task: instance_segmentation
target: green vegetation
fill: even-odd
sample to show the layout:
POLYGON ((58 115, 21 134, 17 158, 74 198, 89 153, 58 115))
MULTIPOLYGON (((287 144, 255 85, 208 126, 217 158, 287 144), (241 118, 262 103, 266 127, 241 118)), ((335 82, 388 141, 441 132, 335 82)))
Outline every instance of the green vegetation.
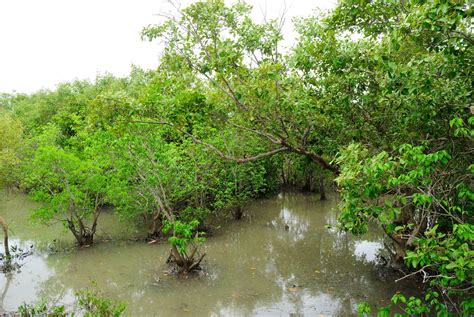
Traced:
MULTIPOLYGON (((2 95, 0 99, 0 182, 19 187, 44 204, 32 216, 43 223, 58 219, 72 232, 80 246, 91 245, 103 206, 113 206, 118 216, 146 224, 151 239, 167 234, 172 248, 170 257, 184 272, 198 268, 204 255, 198 256, 198 244, 204 240, 200 226, 213 214, 242 217, 241 207, 246 201, 276 192, 279 188, 291 185, 301 189, 316 190, 325 198, 325 185, 334 179, 341 197, 339 225, 342 230, 360 234, 369 230, 369 223, 375 222, 389 236, 394 261, 402 262, 408 277, 420 279, 427 287, 423 298, 407 298, 402 294, 395 294, 391 303, 402 308, 407 315, 469 315, 474 313, 473 286, 474 269, 473 180, 474 105, 472 101, 473 58, 472 5, 469 1, 439 0, 371 1, 341 0, 331 13, 295 20, 298 38, 293 48, 286 52, 281 51, 282 31, 279 19, 257 24, 249 17, 252 8, 241 1, 228 7, 223 0, 209 0, 195 3, 182 10, 178 18, 144 28, 142 38, 163 41, 165 45, 158 69, 146 72, 135 67, 127 78, 99 77, 95 83, 77 82, 62 84, 54 91, 41 91, 31 95, 2 95)), ((358 313, 367 315, 375 308, 361 304, 358 313)), ((379 316, 388 316, 393 306, 379 308, 379 316)))
POLYGON ((71 312, 64 306, 55 306, 49 307, 47 303, 43 302, 36 304, 22 304, 18 309, 19 316, 24 317, 44 316, 55 317, 76 316, 74 315, 89 317, 99 316, 102 317, 116 317, 123 316, 127 306, 123 303, 117 303, 105 297, 101 292, 97 290, 95 284, 92 287, 86 288, 79 291, 75 294, 76 306, 71 312))
POLYGON ((90 149, 82 149, 82 155, 56 146, 45 146, 41 145, 34 151, 34 157, 25 165, 24 170, 27 176, 24 180, 34 198, 45 203, 44 207, 40 208, 35 212, 34 217, 43 222, 47 222, 51 220, 58 220, 64 222, 65 226, 73 233, 80 246, 92 244, 101 208, 107 201, 107 192, 114 181, 108 174, 112 172, 107 170, 108 166, 101 166, 98 153, 85 154, 90 149), (87 218, 92 218, 90 227, 85 223, 87 218))
POLYGON ((205 241, 204 232, 194 232, 200 223, 196 220, 194 220, 189 223, 184 223, 178 220, 173 222, 165 222, 163 230, 164 233, 172 232, 172 236, 168 239, 172 247, 170 256, 170 260, 177 264, 181 272, 190 272, 198 268, 206 253, 199 255, 198 250, 198 244, 205 241), (188 250, 191 246, 192 250, 188 250))
POLYGON ((0 107, 0 137, 1 135, 0 144, 0 185, 8 184, 15 181, 16 173, 21 160, 20 157, 20 150, 22 143, 23 130, 20 121, 16 119, 8 112, 4 111, 0 107))

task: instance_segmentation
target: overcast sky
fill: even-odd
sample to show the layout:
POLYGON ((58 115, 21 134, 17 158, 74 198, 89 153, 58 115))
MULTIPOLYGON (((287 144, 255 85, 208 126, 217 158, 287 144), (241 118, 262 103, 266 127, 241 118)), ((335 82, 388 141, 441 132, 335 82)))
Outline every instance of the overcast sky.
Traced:
MULTIPOLYGON (((156 13, 170 11, 166 0, 0 0, 0 92, 31 92, 44 88, 53 89, 58 83, 78 79, 94 79, 96 75, 108 72, 119 76, 128 74, 132 64, 149 69, 155 68, 158 64, 159 46, 157 42, 143 42, 140 38, 140 30, 146 25, 161 22, 156 13)), ((294 37, 291 27, 291 18, 295 16, 307 16, 316 8, 324 10, 334 7, 336 0, 252 0, 246 1, 254 6, 254 16, 259 18, 266 9, 267 17, 276 17, 282 12, 283 8, 287 8, 287 23, 285 31, 288 37, 294 37)), ((183 6, 193 1, 181 1, 183 6)))

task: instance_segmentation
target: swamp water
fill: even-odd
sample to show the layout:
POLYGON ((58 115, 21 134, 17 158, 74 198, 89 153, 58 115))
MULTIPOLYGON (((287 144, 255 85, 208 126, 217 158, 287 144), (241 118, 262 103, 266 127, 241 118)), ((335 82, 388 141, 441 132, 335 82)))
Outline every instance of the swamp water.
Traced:
MULTIPOLYGON (((135 236, 128 225, 118 222, 112 214, 106 212, 101 216, 98 237, 113 237, 116 242, 100 242, 90 248, 65 252, 37 251, 44 248, 35 248, 34 254, 26 258, 20 272, 8 275, 0 274, 0 311, 13 311, 21 304, 35 302, 43 298, 50 303, 72 305, 75 291, 91 285, 92 280, 108 298, 127 302, 127 313, 136 316, 355 316, 358 302, 366 300, 372 304, 387 305, 392 294, 398 291, 413 293, 413 286, 407 281, 394 283, 395 276, 382 276, 376 265, 376 254, 383 244, 382 234, 371 233, 357 237, 326 228, 326 224, 335 225, 337 215, 335 198, 320 203, 317 196, 284 193, 270 199, 254 201, 246 206, 244 219, 237 221, 229 221, 216 228, 212 237, 207 238, 204 249, 207 254, 204 263, 205 273, 201 277, 182 280, 166 274, 167 267, 165 263, 170 247, 164 243, 150 244, 128 241, 127 237, 135 236)), ((26 248, 31 244, 39 246, 54 240, 56 245, 73 245, 72 234, 63 230, 60 224, 47 227, 29 222, 27 213, 36 206, 21 194, 0 203, 0 214, 9 224, 12 231, 11 245, 18 244, 26 248)))

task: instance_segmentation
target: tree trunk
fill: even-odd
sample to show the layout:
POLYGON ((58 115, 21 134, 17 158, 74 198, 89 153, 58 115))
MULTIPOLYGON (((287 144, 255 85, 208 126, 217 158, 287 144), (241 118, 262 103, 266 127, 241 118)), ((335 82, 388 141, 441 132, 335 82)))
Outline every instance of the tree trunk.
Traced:
POLYGON ((395 252, 393 255, 395 263, 403 263, 406 253, 407 250, 406 241, 401 238, 397 235, 393 234, 388 235, 392 240, 395 252))
MULTIPOLYGON (((67 220, 69 229, 73 234, 76 239, 77 242, 80 247, 89 246, 91 246, 93 243, 94 232, 90 232, 86 229, 85 228, 81 222, 80 229, 82 229, 78 231, 72 220, 67 220)), ((95 227, 94 230, 95 232, 95 227)))
POLYGON ((233 208, 233 215, 235 220, 241 220, 243 215, 243 211, 241 206, 240 206, 233 208))
POLYGON ((79 246, 89 246, 93 245, 93 241, 94 235, 91 233, 87 233, 89 234, 85 234, 83 238, 83 244, 79 246))
POLYGON ((157 221, 153 220, 148 224, 148 237, 151 238, 156 238, 158 235, 157 225, 157 221))
POLYGON ((312 172, 310 172, 306 175, 305 180, 305 184, 303 186, 303 191, 308 192, 308 193, 313 192, 313 177, 312 172))
POLYGON ((154 211, 151 217, 152 218, 145 216, 146 225, 148 226, 148 238, 154 239, 158 238, 161 234, 163 232, 161 232, 163 227, 161 214, 160 214, 159 210, 155 210, 157 211, 154 211))
POLYGON ((8 230, 8 226, 2 217, 0 217, 0 226, 2 227, 4 234, 4 243, 5 255, 7 259, 11 258, 10 249, 9 249, 8 230))
POLYGON ((321 171, 321 174, 319 180, 319 186, 320 200, 322 201, 326 200, 326 196, 324 182, 324 175, 321 171))
POLYGON ((181 255, 177 249, 176 246, 173 245, 171 251, 171 253, 174 259, 176 264, 180 267, 184 267, 186 263, 184 262, 186 262, 181 255))
POLYGON ((93 235, 89 233, 85 233, 87 234, 81 234, 76 237, 76 240, 78 244, 80 247, 84 247, 93 245, 93 235))
POLYGON ((382 226, 383 229, 389 238, 391 239, 394 250, 393 254, 392 254, 394 262, 399 263, 403 262, 405 257, 407 248, 406 243, 406 239, 402 238, 399 234, 395 233, 389 233, 388 234, 386 226, 382 226))
POLYGON ((196 260, 198 247, 194 246, 190 254, 185 253, 183 254, 178 251, 177 247, 173 245, 170 251, 170 255, 166 263, 173 262, 177 265, 178 269, 178 273, 180 274, 184 273, 185 274, 189 273, 200 268, 200 264, 206 254, 204 253, 196 260))

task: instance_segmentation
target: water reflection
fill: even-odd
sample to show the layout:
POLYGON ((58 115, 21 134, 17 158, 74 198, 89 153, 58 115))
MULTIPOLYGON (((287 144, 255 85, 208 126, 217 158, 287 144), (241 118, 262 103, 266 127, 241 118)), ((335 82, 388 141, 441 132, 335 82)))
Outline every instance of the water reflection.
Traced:
POLYGON ((377 259, 377 255, 383 247, 383 243, 378 241, 376 242, 362 240, 364 241, 355 241, 355 247, 354 254, 358 257, 367 261, 371 262, 375 262, 377 259))
POLYGON ((13 310, 23 302, 30 302, 40 297, 63 303, 72 303, 74 292, 88 285, 93 279, 106 295, 129 303, 129 313, 135 316, 255 316, 289 315, 294 316, 348 316, 355 315, 357 302, 368 299, 370 303, 385 304, 396 290, 407 290, 408 284, 395 285, 389 280, 381 280, 375 269, 375 255, 382 242, 377 231, 358 238, 335 230, 328 230, 324 225, 336 223, 336 199, 320 202, 317 197, 291 194, 282 194, 275 198, 253 202, 246 207, 247 218, 222 226, 206 243, 206 274, 198 279, 178 280, 165 274, 166 267, 164 263, 169 251, 165 244, 151 245, 128 242, 102 243, 91 248, 70 253, 36 254, 24 267, 22 272, 9 279, 3 275, 0 279, 0 286, 9 289, 4 296, 0 310, 13 310))

